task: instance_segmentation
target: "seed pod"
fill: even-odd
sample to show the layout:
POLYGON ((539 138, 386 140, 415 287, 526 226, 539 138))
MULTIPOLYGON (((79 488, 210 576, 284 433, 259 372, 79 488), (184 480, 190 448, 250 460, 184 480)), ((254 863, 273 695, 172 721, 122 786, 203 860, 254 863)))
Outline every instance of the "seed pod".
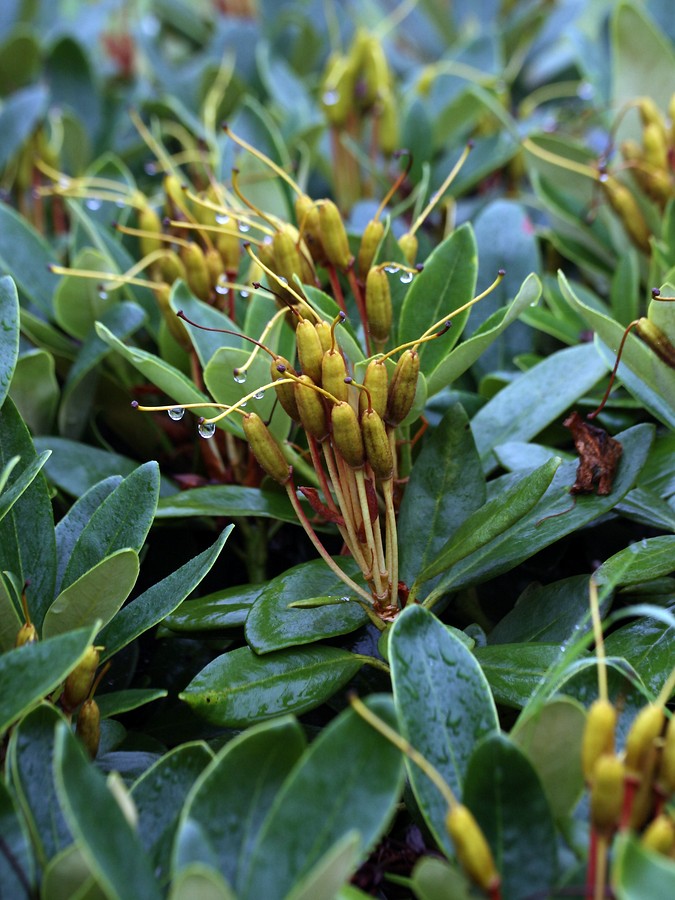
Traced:
POLYGON ((293 285, 295 275, 300 277, 302 273, 302 266, 299 252, 294 239, 288 231, 283 229, 275 232, 272 243, 274 258, 274 271, 280 276, 286 279, 289 284, 293 285))
POLYGON ((662 361, 672 368, 675 368, 675 347, 662 330, 647 318, 643 317, 638 320, 635 329, 637 333, 650 347, 662 361))
MULTIPOLYGON (((299 422, 300 418, 295 395, 294 387, 293 383, 289 382, 275 386, 275 391, 280 404, 289 417, 294 421, 299 422)), ((282 357, 276 357, 272 360, 270 369, 272 380, 276 381, 284 378, 288 372, 293 375, 298 375, 289 362, 282 357), (283 366, 285 371, 280 372, 278 368, 279 365, 283 366)))
POLYGON ((305 431, 321 442, 328 436, 328 421, 322 396, 314 389, 314 383, 308 375, 301 375, 294 386, 297 405, 301 423, 305 431))
POLYGON ((307 319, 303 319, 297 324, 296 333, 297 352, 302 373, 309 376, 315 384, 321 384, 322 361, 324 352, 319 335, 313 323, 307 319))
POLYGON ((186 202, 185 195, 180 181, 176 175, 168 174, 164 177, 163 186, 166 197, 169 215, 175 218, 191 219, 191 214, 186 202))
POLYGON ((616 709, 608 700, 598 699, 589 708, 586 720, 582 746, 582 770, 587 783, 591 782, 596 762, 600 756, 614 753, 615 732, 617 719, 616 709))
POLYGON ((404 420, 411 410, 414 401, 420 366, 419 354, 413 349, 407 349, 401 356, 395 368, 389 387, 385 421, 390 425, 396 427, 404 420))
POLYGON ((239 239, 234 233, 228 233, 222 232, 214 235, 215 245, 222 259, 224 267, 226 272, 237 272, 239 267, 240 255, 240 244, 239 239))
POLYGON ((323 81, 321 98, 324 112, 329 123, 334 127, 339 128, 344 125, 353 107, 354 92, 356 73, 353 61, 350 57, 336 54, 329 59, 323 81))
POLYGON ((355 412, 348 402, 340 402, 333 405, 331 412, 331 421, 333 436, 333 443, 347 464, 353 468, 360 468, 364 465, 365 459, 364 444, 360 426, 355 412))
POLYGON ((98 648, 90 646, 76 667, 67 677, 61 697, 61 702, 65 710, 70 711, 76 708, 85 701, 89 693, 100 659, 100 653, 98 648))
POLYGON ((280 484, 285 485, 291 475, 291 469, 284 457, 278 443, 260 417, 255 413, 251 412, 244 415, 242 424, 246 438, 256 459, 263 470, 272 478, 280 484))
POLYGON ((158 264, 160 276, 169 286, 179 279, 186 280, 186 270, 182 261, 176 252, 170 250, 165 252, 158 264))
POLYGON ((620 759, 614 754, 606 754, 599 757, 595 766, 592 780, 590 800, 590 816, 592 824, 598 831, 607 833, 613 831, 619 821, 623 803, 624 781, 624 767, 620 759))
POLYGON ((405 257, 406 263, 410 266, 414 266, 418 250, 418 240, 416 235, 407 232, 398 239, 398 244, 405 257))
MULTIPOLYGON (((145 205, 138 211, 138 221, 139 229, 159 235, 162 233, 162 225, 160 217, 154 209, 150 205, 145 205)), ((160 239, 147 236, 138 238, 142 257, 161 249, 164 245, 160 239)))
POLYGON ((458 804, 449 811, 445 821, 447 831, 453 842, 457 858, 469 877, 480 887, 486 891, 494 891, 500 880, 491 851, 483 833, 470 810, 462 804, 458 804))
POLYGON ((393 459, 389 440, 383 420, 373 409, 366 409, 361 418, 361 428, 368 461, 376 477, 385 480, 391 478, 393 473, 393 459))
POLYGON ((319 337, 320 343, 324 353, 330 351, 333 345, 333 340, 331 326, 328 322, 321 320, 315 324, 316 331, 319 337))
POLYGON ((209 272, 204 253, 201 247, 194 242, 190 242, 180 249, 185 266, 187 283, 195 296, 204 301, 208 301, 211 293, 211 285, 209 272))
POLYGON ((368 394, 361 390, 359 398, 359 410, 362 415, 368 407, 368 396, 370 396, 371 408, 377 412, 380 417, 384 418, 387 406, 388 389, 389 379, 386 365, 382 360, 373 359, 366 368, 363 384, 367 388, 368 394))
POLYGON ((327 261, 321 238, 319 211, 315 201, 305 194, 298 194, 295 203, 295 212, 297 224, 310 252, 312 258, 317 265, 322 265, 327 261))
POLYGON ((658 784, 666 797, 675 792, 675 716, 671 716, 666 729, 662 751, 659 762, 658 775, 658 784))
POLYGON ((370 269, 366 278, 365 297, 365 305, 368 328, 374 340, 380 344, 386 342, 390 333, 393 315, 390 286, 386 272, 378 266, 370 269))
POLYGON ((328 260, 331 264, 339 269, 346 270, 352 262, 352 257, 349 247, 348 238, 342 218, 336 205, 331 200, 324 200, 319 206, 319 218, 322 243, 328 260))
POLYGON ((205 257, 209 278, 211 288, 215 288, 221 278, 225 273, 225 268, 223 260, 218 250, 214 247, 209 247, 205 253, 205 257))
POLYGON ((640 774, 654 745, 654 741, 659 737, 663 728, 665 717, 662 706, 655 704, 648 704, 640 710, 633 722, 626 738, 625 751, 625 766, 627 771, 640 774))
POLYGON ((621 220, 631 240, 645 253, 650 252, 650 232, 643 215, 635 199, 629 189, 615 178, 607 175, 600 183, 610 204, 621 220))
POLYGON ((356 58, 360 58, 361 77, 359 81, 358 97, 362 110, 367 111, 389 90, 391 81, 388 63, 379 39, 373 35, 364 34, 359 40, 360 46, 355 49, 356 58))
POLYGON ((365 279, 373 263, 374 258, 381 240, 384 234, 384 224, 378 219, 372 219, 366 226, 362 236, 357 259, 357 267, 359 275, 362 279, 365 279))
POLYGON ((16 648, 38 641, 38 636, 35 626, 31 623, 26 623, 18 630, 15 640, 15 646, 16 648))
POLYGON ((98 705, 94 699, 88 699, 83 702, 78 713, 76 727, 76 734, 83 744, 92 759, 97 756, 100 740, 100 711, 98 705))
POLYGON ((643 132, 650 127, 658 128, 661 131, 664 143, 667 139, 667 134, 663 115, 652 98, 647 96, 639 98, 637 105, 643 127, 643 132))
POLYGON ((170 304, 171 289, 167 283, 154 289, 154 294, 159 308, 169 331, 178 344, 188 353, 192 348, 192 342, 188 331, 184 323, 175 313, 170 304))
POLYGON ((670 130, 669 139, 671 146, 675 146, 675 91, 671 96, 668 106, 668 117, 670 121, 670 130))
POLYGON ((663 813, 654 819, 646 828, 641 837, 642 846, 648 849, 666 856, 671 855, 675 846, 675 823, 669 814, 663 813))
POLYGON ((348 385, 344 382, 347 375, 346 365, 341 353, 337 350, 328 350, 324 355, 322 361, 322 372, 321 381, 323 388, 335 397, 340 401, 346 401, 348 398, 348 385))
POLYGON ((643 133, 644 159, 647 164, 657 169, 664 170, 668 169, 668 148, 665 131, 662 124, 660 128, 656 123, 651 122, 645 126, 643 133))

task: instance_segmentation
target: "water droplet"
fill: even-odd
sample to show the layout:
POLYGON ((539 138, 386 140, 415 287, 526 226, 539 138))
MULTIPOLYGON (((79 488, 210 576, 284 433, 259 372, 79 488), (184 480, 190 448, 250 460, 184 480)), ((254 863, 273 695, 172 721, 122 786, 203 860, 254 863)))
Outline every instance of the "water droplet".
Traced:
POLYGON ((394 274, 398 273, 400 267, 396 266, 384 266, 384 271, 389 274, 394 274))
POLYGON ((538 305, 538 299, 533 301, 528 305, 531 307, 537 307, 538 305))
POLYGON ((595 90, 592 84, 588 82, 581 82, 578 87, 577 92, 578 97, 583 100, 592 100, 595 94, 595 90))
POLYGON ((200 422, 198 425, 198 431, 199 435, 203 438, 208 439, 213 437, 216 431, 216 424, 209 422, 200 422))
POLYGON ((410 284, 412 281, 414 276, 412 272, 405 271, 400 277, 400 282, 403 284, 410 284))
POLYGON ((265 393, 262 389, 254 394, 254 399, 259 400, 263 399, 265 395, 265 393))
POLYGON ((222 295, 227 294, 228 290, 227 286, 220 281, 218 281, 215 286, 215 292, 222 295))
POLYGON ((121 209, 125 208, 126 204, 125 200, 119 199, 115 202, 115 206, 120 209, 121 209))
POLYGON ((599 181, 604 183, 604 182, 608 181, 609 177, 608 173, 604 172, 599 175, 599 181))
POLYGON ((351 602, 351 598, 348 596, 344 596, 340 597, 340 602, 351 602))
POLYGON ((241 384, 245 383, 247 379, 247 374, 244 370, 244 372, 235 371, 233 376, 235 383, 241 384))
POLYGON ((144 166, 144 171, 149 175, 153 175, 157 174, 157 167, 156 163, 152 162, 146 162, 144 166))
POLYGON ((247 400, 244 400, 239 402, 239 408, 244 408, 246 407, 248 402, 247 400))
POLYGON ((230 217, 226 214, 216 214, 215 219, 216 223, 220 225, 224 225, 230 222, 230 217))
POLYGON ((340 96, 339 92, 335 90, 326 90, 322 96, 322 101, 324 105, 329 106, 334 106, 339 102, 340 96))
POLYGON ((98 293, 99 299, 103 300, 107 300, 108 298, 108 292, 103 289, 99 289, 98 293))
POLYGON ((175 421, 179 421, 183 418, 185 413, 185 409, 179 406, 168 409, 168 414, 171 419, 175 421))
POLYGON ((240 296, 242 299, 246 299, 250 296, 250 292, 245 290, 240 292, 240 296))
POLYGON ((239 231, 242 233, 246 233, 250 231, 250 225, 244 222, 240 222, 239 225, 239 231))
POLYGON ((101 201, 95 198, 90 198, 85 201, 85 206, 90 210, 95 211, 101 208, 101 201))

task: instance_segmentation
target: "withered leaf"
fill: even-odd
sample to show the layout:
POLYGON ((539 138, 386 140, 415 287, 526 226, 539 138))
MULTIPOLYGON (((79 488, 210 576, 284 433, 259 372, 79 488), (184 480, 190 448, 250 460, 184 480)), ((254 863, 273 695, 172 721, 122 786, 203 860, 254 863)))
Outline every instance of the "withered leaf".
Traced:
POLYGON ((305 496, 313 510, 323 517, 327 521, 340 525, 344 525, 344 518, 335 510, 331 509, 321 501, 317 489, 310 487, 299 487, 298 490, 305 496))
POLYGON ((611 436, 603 429, 585 422, 575 410, 562 424, 571 431, 579 460, 575 482, 570 490, 571 494, 588 493, 596 493, 600 495, 608 495, 611 491, 622 451, 622 444, 611 436))

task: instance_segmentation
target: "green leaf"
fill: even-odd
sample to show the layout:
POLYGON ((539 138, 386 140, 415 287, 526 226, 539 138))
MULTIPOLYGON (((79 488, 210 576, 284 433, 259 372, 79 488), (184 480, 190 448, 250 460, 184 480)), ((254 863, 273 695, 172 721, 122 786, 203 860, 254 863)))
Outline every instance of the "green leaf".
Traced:
POLYGON ((193 863, 184 868, 172 882, 168 900, 237 900, 216 870, 202 863, 193 863))
MULTIPOLYGON (((247 878, 240 881, 239 895, 245 900, 264 897, 268 900, 281 900, 337 843, 356 830, 360 836, 359 855, 364 856, 390 822, 402 785, 402 769, 400 752, 349 708, 329 724, 308 748, 284 783, 264 824, 252 854, 247 878)), ((390 697, 369 697, 367 704, 372 711, 391 725, 396 721, 390 697)))
POLYGON ((562 652, 559 644, 533 643, 518 643, 516 644, 501 644, 475 648, 475 655, 488 682, 496 702, 502 705, 517 708, 524 707, 545 679, 547 671, 561 658, 562 652))
POLYGON ((577 575, 545 585, 531 583, 519 597, 514 608, 503 617, 489 633, 488 640, 491 645, 529 642, 560 643, 582 628, 589 628, 588 575, 577 575))
POLYGON ((12 795, 4 782, 0 780, 0 833, 2 837, 2 853, 0 853, 0 882, 4 896, 20 897, 35 889, 35 868, 30 838, 23 819, 19 814, 12 795))
MULTIPOLYGON (((483 548, 495 546, 513 526, 517 526, 537 504, 548 489, 561 461, 554 457, 541 467, 519 479, 513 486, 482 506, 465 520, 436 557, 418 576, 416 584, 448 570, 458 562, 483 548)), ((442 591, 451 575, 441 580, 435 591, 442 591)))
POLYGON ((335 900, 337 893, 341 887, 347 883, 358 866, 358 861, 361 841, 358 832, 349 832, 336 842, 301 880, 288 895, 287 900, 335 900))
POLYGON ((47 111, 49 100, 49 90, 45 84, 39 83, 19 89, 12 93, 3 104, 0 110, 0 132, 4 137, 0 149, 0 169, 4 170, 13 157, 21 151, 22 146, 30 137, 47 111))
POLYGON ((18 360, 10 390, 10 395, 17 406, 24 420, 33 434, 49 433, 52 428, 59 401, 60 388, 55 373, 56 367, 54 358, 50 351, 40 349, 32 349, 21 354, 18 360))
POLYGON ((89 522, 82 530, 75 544, 63 576, 62 591, 108 556, 120 549, 131 549, 140 552, 154 517, 159 492, 159 470, 156 462, 149 462, 136 469, 115 488, 94 513, 89 522))
MULTIPOLYGON (((252 650, 259 654, 352 632, 368 622, 368 616, 357 602, 350 602, 349 590, 321 560, 313 560, 294 567, 274 579, 264 587, 253 604, 246 621, 245 628, 246 639, 252 650), (321 605, 312 608, 299 608, 290 606, 294 601, 334 596, 334 604, 329 606, 321 605)), ((350 576, 359 571, 356 565, 341 558, 337 561, 350 576)))
POLYGON ((83 749, 64 723, 57 727, 55 751, 55 777, 57 790, 66 819, 85 858, 108 895, 116 900, 123 900, 130 896, 143 897, 147 900, 159 900, 161 894, 148 859, 117 801, 106 785, 106 781, 85 756, 83 749))
POLYGON ((44 870, 40 890, 41 900, 107 900, 108 896, 103 890, 92 874, 91 868, 76 844, 72 843, 51 859, 44 870))
POLYGON ((627 832, 618 836, 613 846, 611 873, 611 884, 617 900, 644 900, 648 897, 666 897, 675 894, 675 863, 663 855, 647 849, 642 845, 638 836, 627 832))
POLYGON ((420 571, 435 557, 450 535, 456 532, 470 514, 479 509, 485 501, 485 481, 466 414, 458 403, 449 410, 427 440, 415 462, 399 513, 398 523, 399 545, 399 573, 402 580, 411 585, 420 571))
MULTIPOLYGON (((45 479, 39 473, 0 522, 0 571, 11 571, 20 584, 28 581, 26 596, 32 620, 39 632, 45 611, 53 599, 56 561, 52 507, 45 479)), ((37 456, 28 431, 11 399, 7 397, 0 411, 0 470, 4 469, 10 459, 19 456, 26 467, 36 463, 37 456)))
POLYGON ((113 552, 71 583, 59 594, 46 612, 42 627, 42 638, 49 638, 98 621, 104 626, 111 621, 133 589, 139 574, 139 559, 137 551, 127 548, 113 552))
POLYGON ((331 646, 315 646, 281 651, 258 658, 247 646, 225 653, 206 666, 178 697, 186 702, 203 718, 217 725, 239 727, 268 719, 286 712, 301 713, 318 706, 345 685, 363 665, 363 658, 331 646))
POLYGON ((168 518, 198 516, 234 517, 251 516, 275 519, 288 522, 297 523, 297 516, 286 494, 273 491, 234 485, 209 485, 173 494, 160 500, 155 518, 168 518))
POLYGON ((234 526, 227 526, 212 545, 162 580, 151 587, 120 610, 109 625, 101 631, 98 638, 105 648, 102 654, 102 662, 107 659, 143 633, 158 623, 177 608, 211 570, 234 526))
POLYGON ((494 734, 485 738, 476 748, 469 762, 464 788, 464 802, 474 814, 493 852, 497 869, 501 876, 503 897, 524 898, 535 893, 548 894, 556 879, 557 861, 557 845, 555 828, 549 804, 536 771, 523 752, 504 735, 494 734))
POLYGON ((0 207, 0 268, 14 278, 20 294, 24 296, 49 319, 53 318, 51 299, 57 282, 54 275, 48 271, 48 266, 56 261, 52 249, 37 231, 21 216, 4 202, 0 207))
POLYGON ((645 582, 673 572, 673 561, 675 557, 675 536, 668 535, 647 539, 634 543, 611 557, 596 570, 594 577, 598 585, 605 585, 612 588, 645 582))
POLYGON ((18 473, 18 477, 12 480, 11 484, 7 488, 3 489, 0 495, 0 521, 8 513, 16 501, 20 498, 33 482, 45 464, 51 454, 50 451, 45 451, 35 458, 24 468, 18 473))
POLYGON ((83 628, 78 630, 43 641, 30 643, 14 649, 0 656, 0 733, 4 731, 25 712, 56 688, 77 664, 94 638, 95 630, 91 628, 83 628))
POLYGON ((473 896, 469 882, 464 873, 444 859, 428 856, 422 856, 415 865, 412 872, 412 885, 415 897, 419 900, 470 900, 473 896))
POLYGON ((471 421, 474 439, 487 472, 493 470, 497 463, 492 451, 497 445, 510 441, 527 441, 534 437, 548 425, 557 419, 601 378, 607 369, 589 344, 559 350, 514 380, 481 408, 471 421))
POLYGON ((507 327, 517 320, 520 315, 538 302, 542 289, 541 280, 533 273, 526 278, 516 296, 510 304, 501 308, 494 313, 469 337, 454 348, 427 377, 428 392, 430 397, 445 387, 453 383, 479 359, 488 347, 503 334, 507 327))
MULTIPOLYGON (((395 702, 402 733, 429 762, 436 767, 456 795, 461 798, 469 758, 476 741, 499 728, 497 714, 487 682, 472 653, 432 614, 420 606, 408 606, 396 619, 389 637, 389 653, 395 702)), ((438 844, 448 850, 451 846, 445 827, 447 804, 435 785, 415 766, 406 761, 410 783, 422 813, 438 844)))
MULTIPOLYGON (((106 312, 118 303, 116 293, 109 294, 100 287, 105 280, 102 276, 100 284, 95 278, 84 278, 77 275, 65 275, 59 282, 54 295, 54 317, 57 324, 68 334, 82 341, 88 337, 97 321, 106 312)), ((85 248, 78 253, 73 261, 73 268, 104 273, 114 272, 115 267, 107 256, 97 250, 90 248, 85 248)))
POLYGON ((0 408, 7 394, 17 361, 19 349, 19 307, 18 296, 15 283, 9 276, 0 278, 0 408))
POLYGON ((97 693, 96 698, 102 718, 107 718, 131 711, 156 700, 167 696, 167 691, 163 689, 145 689, 131 688, 103 694, 97 693))
POLYGON ((183 632, 217 631, 223 629, 243 627, 254 603, 262 589, 261 585, 237 585, 208 595, 183 602, 176 610, 164 619, 163 624, 174 631, 183 632))
POLYGON ((638 674, 645 685, 654 695, 658 695, 672 667, 672 662, 675 657, 675 629, 656 619, 645 617, 613 631, 606 639, 605 646, 607 654, 625 659, 638 674))
POLYGON ((440 330, 443 322, 452 319, 452 329, 441 338, 421 345, 419 349, 421 371, 425 375, 432 373, 459 340, 469 315, 467 310, 453 317, 452 313, 473 298, 477 274, 477 252, 475 239, 471 227, 465 224, 450 234, 430 255, 425 262, 423 271, 415 277, 403 303, 399 325, 399 341, 403 343, 420 337, 426 330, 440 321, 441 325, 435 330, 440 330))
POLYGON ((181 824, 189 820, 199 824, 203 838, 218 864, 220 873, 238 894, 241 880, 247 870, 260 829, 283 783, 305 750, 306 742, 302 729, 294 718, 286 716, 253 727, 226 744, 196 781, 181 811, 181 824))
POLYGON ((24 622, 20 616, 4 578, 0 577, 0 653, 3 653, 14 648, 17 635, 24 622))

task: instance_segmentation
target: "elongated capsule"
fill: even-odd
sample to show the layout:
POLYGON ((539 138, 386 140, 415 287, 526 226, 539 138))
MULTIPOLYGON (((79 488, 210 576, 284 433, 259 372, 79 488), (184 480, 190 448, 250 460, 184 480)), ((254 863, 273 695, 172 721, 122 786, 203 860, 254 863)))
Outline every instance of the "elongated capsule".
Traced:
POLYGON ((324 353, 330 351, 333 344, 331 325, 326 320, 321 320, 315 324, 315 328, 318 335, 321 346, 324 351, 324 353))
POLYGON ((331 407, 331 421, 333 442, 338 451, 348 465, 353 468, 361 468, 365 461, 365 448, 360 426, 355 412, 348 402, 341 401, 331 407))
POLYGON ((302 277, 302 265, 300 255, 294 239, 287 230, 282 230, 275 232, 272 243, 274 258, 274 269, 276 273, 286 279, 289 284, 293 285, 293 280, 295 275, 302 277))
POLYGON ((182 248, 182 258, 185 266, 187 282, 194 295, 204 301, 208 301, 211 293, 211 283, 209 271, 202 248, 193 241, 182 248))
POLYGON ((446 817, 446 829, 454 844, 457 859, 469 877, 480 887, 486 891, 493 891, 500 881, 499 875, 496 869, 492 853, 481 829, 470 810, 462 804, 458 804, 449 811, 446 817))
POLYGON ((407 232, 398 239, 399 246, 404 255, 407 264, 410 266, 414 265, 417 257, 418 247, 418 240, 416 235, 407 232))
POLYGON ((413 349, 409 349, 403 352, 395 368, 389 387, 385 421, 392 426, 397 426, 406 418, 412 407, 414 400, 420 368, 419 354, 413 349))
POLYGON ((648 704, 639 711, 633 722, 626 738, 625 751, 625 766, 627 771, 640 774, 653 747, 656 739, 660 736, 665 720, 665 715, 662 707, 657 704, 648 704))
POLYGON ((366 369, 363 383, 369 392, 361 391, 359 398, 359 410, 362 415, 369 406, 368 396, 370 398, 371 406, 381 418, 384 418, 387 406, 389 379, 386 364, 381 360, 375 359, 370 361, 366 369))
POLYGON ((158 266, 161 278, 170 286, 173 282, 180 279, 186 280, 186 269, 181 259, 175 251, 166 251, 158 262, 158 266))
POLYGON ((393 459, 390 444, 384 423, 380 416, 372 409, 366 409, 361 418, 361 428, 367 459, 376 477, 385 480, 391 478, 393 473, 393 459))
POLYGON ((350 57, 336 54, 329 59, 326 70, 322 87, 322 105, 328 122, 333 126, 339 128, 344 125, 353 106, 356 73, 354 62, 350 57))
POLYGON ((15 647, 20 647, 30 643, 36 642, 38 639, 38 633, 33 623, 26 623, 18 630, 15 640, 15 647))
MULTIPOLYGON (((145 205, 138 211, 138 225, 141 230, 155 234, 161 235, 162 231, 162 224, 161 219, 157 212, 149 205, 145 205)), ((155 238, 148 236, 143 236, 139 238, 141 254, 144 256, 161 249, 164 245, 159 237, 155 238)))
POLYGON ((382 45, 379 39, 373 35, 365 34, 361 40, 361 47, 356 51, 360 59, 361 77, 359 85, 359 101, 363 109, 367 111, 371 107, 389 90, 391 80, 390 71, 382 45))
POLYGON ((314 388, 314 382, 309 376, 302 374, 294 386, 298 411, 303 428, 317 440, 322 441, 328 436, 328 420, 324 403, 322 397, 314 388))
POLYGON ((205 253, 205 259, 209 276, 210 285, 212 289, 218 284, 220 279, 225 273, 225 266, 222 257, 216 247, 209 247, 205 253))
POLYGON ((350 266, 352 259, 347 234, 341 215, 335 203, 329 200, 323 200, 319 206, 319 216, 322 244, 329 262, 338 269, 346 270, 350 266))
POLYGON ((386 272, 378 266, 370 269, 366 278, 365 295, 365 304, 368 329, 373 338, 378 344, 382 344, 388 339, 391 329, 393 313, 390 286, 386 272))
POLYGON ((597 760, 600 756, 614 752, 617 715, 615 707, 607 700, 600 698, 593 703, 588 710, 582 744, 582 770, 587 784, 591 781, 597 760))
POLYGON ((600 183, 612 207, 622 221, 628 235, 637 246, 646 253, 650 252, 650 232, 643 215, 635 199, 629 189, 615 178, 607 175, 600 183))
POLYGON ((675 823, 669 814, 663 813, 656 817, 646 828, 641 837, 642 846, 648 849, 666 856, 671 855, 675 847, 675 823))
POLYGON ((322 387, 340 401, 346 401, 348 398, 348 386, 345 380, 347 373, 345 362, 339 350, 329 350, 323 354, 322 365, 322 372, 321 381, 322 387))
POLYGON ((667 133, 664 118, 660 110, 652 98, 647 96, 644 96, 639 99, 637 106, 643 127, 643 137, 645 130, 651 126, 657 128, 661 131, 664 143, 667 139, 667 133))
POLYGON ((662 330, 647 318, 643 317, 638 320, 635 329, 637 333, 650 347, 664 363, 675 369, 675 347, 662 330))
POLYGON ((320 337, 314 324, 307 319, 303 319, 297 324, 296 333, 297 352, 302 373, 309 376, 315 384, 321 385, 322 369, 322 360, 324 353, 320 337))
POLYGON ((76 734, 85 747, 92 759, 95 758, 98 752, 100 741, 100 711, 98 705, 94 699, 88 699, 83 702, 78 713, 76 727, 76 734))
POLYGON ((665 131, 662 124, 660 126, 651 122, 644 127, 643 134, 644 158, 647 164, 661 170, 666 170, 668 167, 668 148, 665 131))
MULTIPOLYGON (((286 382, 275 386, 274 390, 281 406, 293 421, 300 422, 300 417, 295 396, 294 383, 286 382)), ((272 360, 270 368, 272 381, 282 380, 287 374, 297 375, 290 363, 282 357, 276 357, 272 360)))
POLYGON ((277 442, 261 418, 255 413, 251 412, 244 416, 242 422, 245 435, 255 457, 262 469, 272 478, 280 484, 285 485, 291 475, 291 468, 285 459, 277 442))
POLYGON ((232 233, 227 233, 223 232, 214 235, 213 239, 216 247, 222 259, 225 271, 235 273, 238 271, 240 258, 240 242, 238 237, 232 233))
POLYGON ((167 174, 164 179, 163 183, 164 191, 166 196, 169 215, 175 218, 183 218, 190 219, 191 215, 181 183, 178 177, 172 174, 167 174))
POLYGON ((619 821, 623 804, 624 782, 624 767, 620 759, 614 754, 606 754, 597 759, 592 779, 590 801, 590 814, 591 822, 597 830, 607 833, 612 831, 619 821))
POLYGON ((384 224, 378 219, 371 219, 364 229, 360 244, 357 260, 357 268, 359 276, 363 279, 365 279, 372 265, 379 245, 384 233, 384 224))
POLYGON ((96 647, 90 645, 83 657, 74 669, 68 676, 65 682, 61 698, 62 706, 68 711, 75 709, 87 699, 100 659, 100 650, 96 647))
POLYGON ((327 259, 322 243, 319 211, 316 202, 306 194, 298 194, 295 203, 295 213, 298 226, 312 258, 317 265, 324 265, 327 259))
POLYGON ((154 289, 154 293, 157 303, 167 327, 172 336, 176 341, 186 352, 190 352, 193 346, 190 335, 184 323, 176 314, 170 305, 171 289, 168 284, 164 284, 154 289))
POLYGON ((664 738, 664 742, 659 761, 658 772, 658 784, 666 797, 675 792, 675 716, 671 716, 668 722, 664 738))

